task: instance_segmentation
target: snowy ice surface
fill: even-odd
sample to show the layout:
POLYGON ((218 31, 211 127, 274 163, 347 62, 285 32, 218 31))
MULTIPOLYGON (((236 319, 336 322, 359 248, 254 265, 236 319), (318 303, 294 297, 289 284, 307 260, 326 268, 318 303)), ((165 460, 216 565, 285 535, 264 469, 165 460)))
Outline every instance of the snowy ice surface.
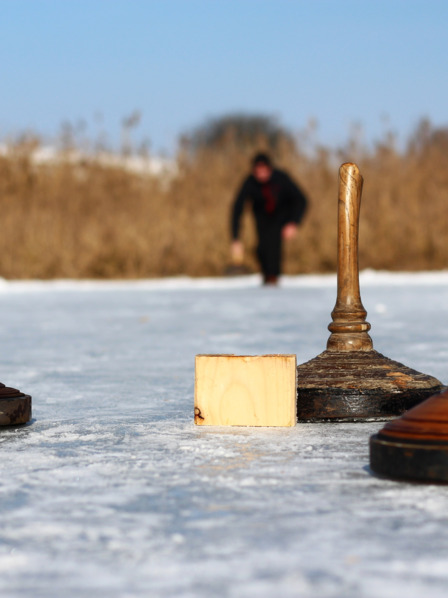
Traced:
MULTIPOLYGON (((445 598, 448 591, 448 487, 393 482, 374 477, 368 467, 368 438, 382 423, 301 424, 292 429, 195 427, 193 423, 194 357, 196 353, 296 353, 300 364, 324 350, 335 293, 335 276, 285 277, 281 288, 262 288, 257 276, 222 280, 175 279, 132 282, 0 282, 0 310, 2 337, 0 380, 33 395, 33 424, 19 429, 0 429, 1 468, 0 595, 8 597, 232 597, 368 597, 445 598)), ((366 272, 361 275, 362 296, 376 349, 391 358, 448 382, 448 273, 398 274, 366 272)))

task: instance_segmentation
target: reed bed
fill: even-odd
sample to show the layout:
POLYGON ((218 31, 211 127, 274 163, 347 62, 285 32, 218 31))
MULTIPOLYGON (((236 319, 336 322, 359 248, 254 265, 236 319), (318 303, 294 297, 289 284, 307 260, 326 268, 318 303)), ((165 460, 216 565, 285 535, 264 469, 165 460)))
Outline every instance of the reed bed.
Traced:
MULTIPOLYGON (((0 158, 0 276, 11 279, 36 278, 135 278, 179 275, 220 276, 229 262, 229 216, 234 193, 247 171, 250 158, 256 150, 266 149, 263 139, 243 147, 230 139, 220 147, 189 150, 187 143, 179 147, 175 174, 165 176, 134 172, 121 165, 105 165, 96 155, 73 161, 63 150, 51 161, 40 165, 33 159, 35 144, 13 143, 0 158)), ((393 270, 443 269, 448 267, 448 135, 422 123, 403 151, 397 151, 390 137, 367 150, 350 140, 345 149, 334 150, 317 145, 304 151, 299 144, 278 144, 273 156, 278 166, 286 169, 299 183, 309 198, 309 209, 298 236, 285 247, 284 272, 291 273, 334 272, 336 265, 337 168, 343 161, 356 161, 364 177, 360 232, 360 267, 393 270)), ((243 221, 243 238, 247 249, 246 264, 256 272, 257 266, 253 252, 255 240, 252 220, 248 212, 243 221)))

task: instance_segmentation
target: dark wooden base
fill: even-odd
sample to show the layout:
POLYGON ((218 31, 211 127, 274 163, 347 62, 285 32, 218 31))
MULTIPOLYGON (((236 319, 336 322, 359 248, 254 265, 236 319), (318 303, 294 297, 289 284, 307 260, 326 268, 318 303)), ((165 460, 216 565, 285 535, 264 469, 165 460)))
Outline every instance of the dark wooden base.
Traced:
POLYGON ((2 384, 0 384, 0 426, 18 425, 27 423, 30 421, 32 412, 31 396, 23 393, 16 389, 6 387, 2 384))
POLYGON ((378 475, 393 479, 433 483, 448 483, 448 443, 439 443, 432 441, 414 441, 381 437, 381 433, 370 437, 370 467, 378 475))
POLYGON ((380 475, 392 478, 428 482, 448 483, 448 390, 432 397, 405 413, 399 418, 386 424, 378 434, 371 437, 370 444, 370 461, 372 470, 380 475))
POLYGON ((299 389, 297 407, 298 421, 305 422, 344 421, 385 421, 398 416, 426 399, 441 389, 437 387, 430 389, 426 392, 418 391, 394 394, 380 388, 370 391, 358 389, 343 389, 330 387, 323 389, 299 389))
POLYGON ((297 367, 298 392, 297 405, 298 421, 308 422, 327 421, 351 421, 386 420, 399 415, 443 389, 441 382, 434 378, 416 371, 386 357, 374 350, 345 352, 339 351, 326 351, 315 358, 297 367))

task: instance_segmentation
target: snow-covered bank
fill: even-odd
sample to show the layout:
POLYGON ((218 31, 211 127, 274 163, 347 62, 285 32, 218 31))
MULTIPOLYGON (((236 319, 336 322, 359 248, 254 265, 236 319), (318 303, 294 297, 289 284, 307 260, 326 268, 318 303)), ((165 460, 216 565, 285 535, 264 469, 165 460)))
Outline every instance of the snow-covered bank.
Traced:
MULTIPOLYGON (((0 429, 0 506, 3 521, 0 533, 1 594, 10 598, 160 597, 223 598, 308 598, 445 597, 448 580, 448 487, 405 484, 375 478, 368 469, 368 438, 381 424, 301 424, 292 429, 195 428, 193 421, 194 357, 195 353, 296 353, 300 363, 323 351, 336 292, 334 277, 286 277, 282 289, 260 287, 259 278, 204 280, 185 279, 127 282, 3 282, 0 295, 2 342, 0 380, 33 395, 35 423, 19 430, 0 429)), ((408 274, 362 273, 362 294, 377 350, 448 383, 448 273, 408 274)))
MULTIPOLYGON (((111 167, 120 168, 138 174, 156 176, 169 179, 174 177, 177 173, 177 163, 173 160, 162 156, 124 155, 103 151, 90 153, 74 149, 62 151, 54 146, 38 146, 30 150, 30 156, 33 163, 38 166, 45 165, 52 165, 63 162, 78 165, 91 161, 104 167, 111 167)), ((0 142, 0 156, 11 157, 14 153, 14 148, 0 142)))
MULTIPOLYGON (((183 276, 149 279, 125 280, 81 280, 65 279, 43 280, 7 280, 0 277, 0 292, 52 291, 77 290, 81 291, 100 290, 110 291, 129 290, 185 290, 189 289, 208 290, 242 289, 259 287, 262 280, 259 274, 235 277, 195 278, 183 276)), ((423 285, 438 286, 448 286, 448 271, 400 272, 365 270, 360 273, 361 290, 363 286, 404 286, 408 285, 417 286, 423 285)), ((311 275, 282 276, 280 283, 281 288, 325 288, 332 287, 336 289, 336 274, 309 274, 311 275)))

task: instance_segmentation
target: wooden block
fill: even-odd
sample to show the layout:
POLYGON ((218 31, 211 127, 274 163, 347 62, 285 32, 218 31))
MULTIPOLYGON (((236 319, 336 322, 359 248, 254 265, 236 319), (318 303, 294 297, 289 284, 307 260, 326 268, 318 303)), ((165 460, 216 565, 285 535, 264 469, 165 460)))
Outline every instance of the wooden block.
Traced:
POLYGON ((195 363, 195 423, 199 425, 242 426, 294 426, 296 422, 297 389, 296 391, 296 355, 274 355, 252 356, 222 355, 197 355, 195 363))

